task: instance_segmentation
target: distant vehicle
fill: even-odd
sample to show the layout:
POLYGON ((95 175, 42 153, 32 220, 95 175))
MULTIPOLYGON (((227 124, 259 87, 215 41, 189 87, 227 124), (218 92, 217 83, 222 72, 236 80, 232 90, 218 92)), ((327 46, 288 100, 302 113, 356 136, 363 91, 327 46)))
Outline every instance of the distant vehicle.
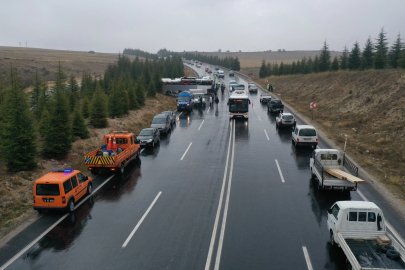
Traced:
POLYGON ((234 76, 234 71, 232 70, 229 71, 229 76, 232 77, 234 76))
POLYGON ((347 263, 347 269, 361 270, 362 269, 405 269, 405 251, 401 244, 387 231, 388 222, 385 219, 383 212, 375 203, 366 201, 338 201, 328 210, 327 217, 327 226, 330 236, 330 243, 333 248, 340 247, 345 255, 347 263))
POLYGON ((210 74, 213 72, 210 70, 206 71, 210 74))
POLYGON ((266 103, 270 101, 271 101, 272 97, 271 95, 267 93, 264 93, 260 95, 260 102, 266 103))
POLYGON ((249 105, 251 103, 249 98, 245 91, 243 90, 235 90, 230 96, 227 104, 229 107, 229 115, 230 119, 233 118, 239 118, 248 119, 249 105))
POLYGON ((84 175, 84 174, 77 170, 69 169, 55 169, 36 180, 34 184, 33 193, 34 205, 34 209, 41 213, 46 210, 59 210, 73 212, 75 208, 75 203, 81 199, 84 195, 92 193, 92 178, 84 175))
MULTIPOLYGON (((366 182, 358 177, 358 168, 337 149, 315 149, 311 155, 310 160, 311 179, 317 182, 316 184, 319 190, 330 190, 353 191, 357 191, 357 183, 362 183, 366 182)), ((303 137, 300 141, 307 139, 303 137)))
POLYGON ((225 74, 223 70, 218 70, 218 78, 224 78, 225 76, 225 74))
POLYGON ((163 111, 162 114, 164 114, 168 115, 170 119, 171 125, 176 125, 176 120, 175 116, 172 111, 163 111))
POLYGON ((292 141, 295 146, 295 147, 302 146, 311 146, 315 148, 318 144, 318 138, 316 129, 312 126, 310 125, 296 125, 293 131, 292 132, 292 141))
POLYGON ((190 65, 194 65, 194 62, 190 62, 190 65))
POLYGON ((154 117, 152 122, 151 123, 151 128, 156 128, 159 130, 160 134, 168 134, 171 130, 171 123, 170 119, 168 115, 161 113, 163 114, 158 114, 154 117))
POLYGON ((256 85, 252 85, 248 87, 249 92, 253 92, 257 93, 258 91, 258 87, 256 85))
POLYGON ((232 86, 237 85, 237 82, 234 80, 230 80, 229 83, 229 91, 233 91, 232 88, 232 86))
POLYGON ((206 105, 206 99, 205 95, 207 94, 207 90, 204 91, 203 89, 192 89, 189 91, 193 93, 194 101, 194 105, 199 105, 197 106, 205 107, 206 105), (201 101, 200 103, 200 99, 201 97, 201 101))
POLYGON ((202 65, 204 63, 201 62, 198 64, 202 65))
POLYGON ((193 94, 189 91, 184 91, 180 93, 177 100, 177 108, 180 112, 180 110, 185 110, 192 111, 192 110, 194 103, 193 98, 193 94))
POLYGON ((282 127, 295 127, 296 125, 296 120, 294 116, 290 113, 280 113, 276 118, 276 123, 277 127, 281 128, 282 127))
POLYGON ((215 70, 219 70, 219 67, 215 67, 215 70))
POLYGON ((257 85, 253 82, 248 82, 248 90, 251 86, 255 86, 257 85))
POLYGON ((149 146, 151 147, 155 147, 155 145, 160 143, 160 133, 158 129, 156 128, 145 128, 140 132, 138 136, 137 136, 140 141, 140 143, 141 147, 145 147, 149 146))
POLYGON ((198 64, 197 65, 196 63, 196 67, 199 68, 202 66, 198 64))
POLYGON ((103 137, 102 146, 84 156, 85 165, 93 174, 97 174, 104 170, 109 170, 123 173, 126 166, 133 160, 140 156, 140 142, 133 133, 126 131, 114 131, 110 134, 108 134, 103 137))
POLYGON ((208 72, 209 70, 208 66, 207 68, 206 66, 205 71, 208 72))
POLYGON ((281 112, 281 114, 284 110, 284 105, 283 105, 281 100, 271 100, 271 101, 267 103, 268 107, 268 112, 272 112, 270 113, 277 112, 281 112))

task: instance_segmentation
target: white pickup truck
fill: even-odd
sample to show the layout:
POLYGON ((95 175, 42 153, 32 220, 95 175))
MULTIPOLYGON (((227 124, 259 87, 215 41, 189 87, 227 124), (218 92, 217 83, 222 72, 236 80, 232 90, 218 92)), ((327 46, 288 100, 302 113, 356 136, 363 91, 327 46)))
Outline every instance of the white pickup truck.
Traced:
POLYGON ((311 155, 310 159, 311 179, 313 180, 317 180, 319 190, 340 190, 349 192, 350 191, 357 191, 357 183, 364 183, 365 181, 357 177, 358 175, 358 168, 349 160, 345 156, 344 158, 338 149, 315 149, 311 155))
POLYGON ((374 202, 358 201, 338 201, 328 210, 327 225, 330 236, 331 245, 341 247, 347 259, 348 269, 353 269, 357 270, 366 269, 405 269, 405 249, 386 231, 386 222, 382 211, 374 202))

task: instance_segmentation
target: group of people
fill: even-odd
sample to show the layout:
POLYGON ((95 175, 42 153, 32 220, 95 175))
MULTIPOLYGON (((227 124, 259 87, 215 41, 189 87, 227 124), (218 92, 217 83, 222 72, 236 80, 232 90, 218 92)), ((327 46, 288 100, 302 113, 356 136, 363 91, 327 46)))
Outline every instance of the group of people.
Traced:
POLYGON ((214 102, 215 102, 218 107, 219 99, 218 97, 215 93, 214 95, 214 99, 211 95, 210 97, 209 101, 210 99, 210 106, 212 106, 214 102))
POLYGON ((272 84, 267 84, 267 90, 273 92, 273 88, 272 84))

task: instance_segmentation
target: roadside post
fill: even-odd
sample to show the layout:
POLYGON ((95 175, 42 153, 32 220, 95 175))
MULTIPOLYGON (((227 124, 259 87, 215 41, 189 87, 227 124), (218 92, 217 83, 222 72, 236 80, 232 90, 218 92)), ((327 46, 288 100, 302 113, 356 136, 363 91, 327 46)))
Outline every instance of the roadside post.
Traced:
POLYGON ((345 158, 345 154, 347 142, 347 138, 346 136, 345 141, 343 152, 343 160, 345 158))
POLYGON ((314 102, 310 103, 310 107, 312 110, 312 120, 314 120, 314 109, 316 108, 316 104, 317 103, 314 102))

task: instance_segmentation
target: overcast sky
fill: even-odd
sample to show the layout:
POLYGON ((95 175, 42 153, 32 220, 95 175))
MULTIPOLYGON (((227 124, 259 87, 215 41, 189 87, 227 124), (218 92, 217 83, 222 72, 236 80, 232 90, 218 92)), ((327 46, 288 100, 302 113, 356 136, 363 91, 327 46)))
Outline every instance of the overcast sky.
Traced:
POLYGON ((19 46, 20 41, 24 47, 27 40, 29 47, 69 50, 107 52, 117 53, 126 48, 136 48, 155 53, 162 48, 176 51, 191 50, 206 51, 229 50, 256 51, 284 49, 289 50, 319 50, 326 39, 331 50, 341 51, 346 44, 350 49, 356 40, 363 46, 369 35, 375 39, 383 26, 391 44, 400 32, 405 38, 405 0, 254 0, 201 0, 197 1, 189 0, 67 0, 0 0, 0 46, 19 46))

